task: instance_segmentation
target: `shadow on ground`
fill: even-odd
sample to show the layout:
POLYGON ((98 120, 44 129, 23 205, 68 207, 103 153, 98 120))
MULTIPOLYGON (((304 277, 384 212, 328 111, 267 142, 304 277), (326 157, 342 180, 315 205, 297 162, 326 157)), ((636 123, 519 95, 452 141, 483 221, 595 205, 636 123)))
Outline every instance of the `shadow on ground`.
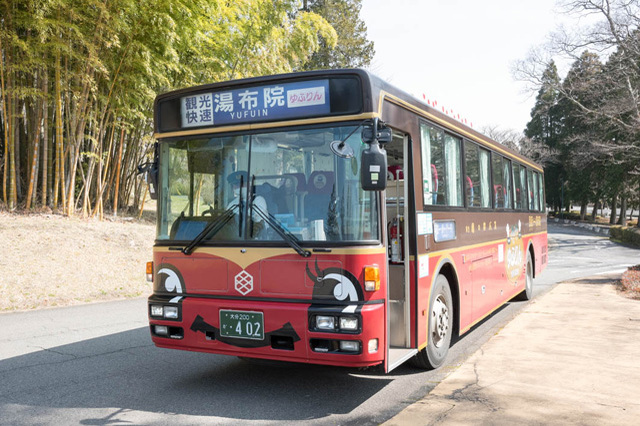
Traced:
POLYGON ((0 361, 0 417, 9 422, 14 418, 23 422, 35 413, 46 418, 49 411, 68 408, 75 410, 118 407, 104 418, 84 418, 79 421, 83 424, 116 424, 118 413, 130 410, 167 414, 180 414, 244 420, 295 421, 323 418, 332 414, 349 413, 383 388, 393 379, 376 371, 360 371, 337 368, 288 363, 284 364, 251 363, 232 357, 159 349, 150 344, 149 332, 147 327, 36 352, 0 361))

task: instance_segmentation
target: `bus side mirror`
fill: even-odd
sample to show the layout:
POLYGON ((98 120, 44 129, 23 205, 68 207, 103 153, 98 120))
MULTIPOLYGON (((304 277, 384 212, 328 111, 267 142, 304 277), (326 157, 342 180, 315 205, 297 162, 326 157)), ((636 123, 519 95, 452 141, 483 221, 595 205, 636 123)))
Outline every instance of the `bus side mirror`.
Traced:
POLYGON ((361 185, 363 190, 380 191, 386 189, 387 181, 387 158, 386 151, 380 148, 378 143, 370 144, 366 150, 362 151, 361 162, 361 185))
POLYGON ((379 145, 389 143, 392 138, 392 130, 377 118, 373 118, 368 124, 363 127, 362 134, 362 141, 368 145, 368 148, 362 151, 361 166, 361 185, 363 190, 367 190, 380 191, 386 189, 387 179, 387 158, 386 151, 379 145))
POLYGON ((138 174, 142 174, 146 184, 148 185, 150 197, 151 199, 156 200, 157 198, 157 192, 158 170, 158 166, 157 162, 148 162, 138 166, 138 174))

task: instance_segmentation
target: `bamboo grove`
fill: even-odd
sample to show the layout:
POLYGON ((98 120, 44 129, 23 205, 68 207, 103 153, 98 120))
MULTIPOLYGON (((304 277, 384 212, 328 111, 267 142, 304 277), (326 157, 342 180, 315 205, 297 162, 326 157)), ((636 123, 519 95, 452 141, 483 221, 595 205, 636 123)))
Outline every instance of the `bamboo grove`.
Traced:
POLYGON ((145 194, 145 186, 135 170, 152 151, 152 106, 155 94, 176 88, 230 79, 301 69, 320 45, 336 45, 336 32, 320 15, 300 9, 300 2, 295 0, 147 0, 0 0, 0 170, 2 174, 1 204, 10 209, 50 209, 70 215, 98 216, 127 207, 138 210, 145 194))

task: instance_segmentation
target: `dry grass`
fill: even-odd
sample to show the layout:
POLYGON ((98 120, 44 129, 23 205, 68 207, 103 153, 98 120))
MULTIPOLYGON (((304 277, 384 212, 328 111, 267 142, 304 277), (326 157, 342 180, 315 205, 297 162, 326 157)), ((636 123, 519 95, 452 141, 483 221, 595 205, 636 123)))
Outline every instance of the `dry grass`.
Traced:
POLYGON ((640 264, 629 268, 623 274, 620 283, 620 291, 627 297, 640 300, 640 264))
POLYGON ((145 262, 151 259, 155 228, 154 223, 131 220, 99 220, 72 218, 51 214, 11 214, 0 211, 0 295, 0 311, 24 310, 55 306, 63 306, 98 301, 145 296, 151 293, 151 284, 145 281, 145 262))

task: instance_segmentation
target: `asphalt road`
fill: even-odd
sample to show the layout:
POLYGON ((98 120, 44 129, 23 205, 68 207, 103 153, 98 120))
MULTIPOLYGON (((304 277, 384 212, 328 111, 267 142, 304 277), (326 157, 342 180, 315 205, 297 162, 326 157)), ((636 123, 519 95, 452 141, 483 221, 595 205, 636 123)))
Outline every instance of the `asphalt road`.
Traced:
MULTIPOLYGON (((273 424, 305 422, 311 424, 379 424, 423 396, 516 315, 524 307, 524 302, 511 302, 484 321, 452 346, 446 365, 435 371, 425 372, 409 366, 402 366, 388 375, 372 370, 356 370, 292 364, 248 363, 233 357, 159 349, 151 344, 147 323, 145 299, 132 300, 0 315, 0 424, 76 424, 99 425, 152 424, 273 424)), ((550 266, 535 282, 534 297, 539 297, 560 281, 588 276, 620 273, 628 266, 640 263, 640 251, 612 243, 607 239, 582 230, 552 224, 549 229, 550 266)))

